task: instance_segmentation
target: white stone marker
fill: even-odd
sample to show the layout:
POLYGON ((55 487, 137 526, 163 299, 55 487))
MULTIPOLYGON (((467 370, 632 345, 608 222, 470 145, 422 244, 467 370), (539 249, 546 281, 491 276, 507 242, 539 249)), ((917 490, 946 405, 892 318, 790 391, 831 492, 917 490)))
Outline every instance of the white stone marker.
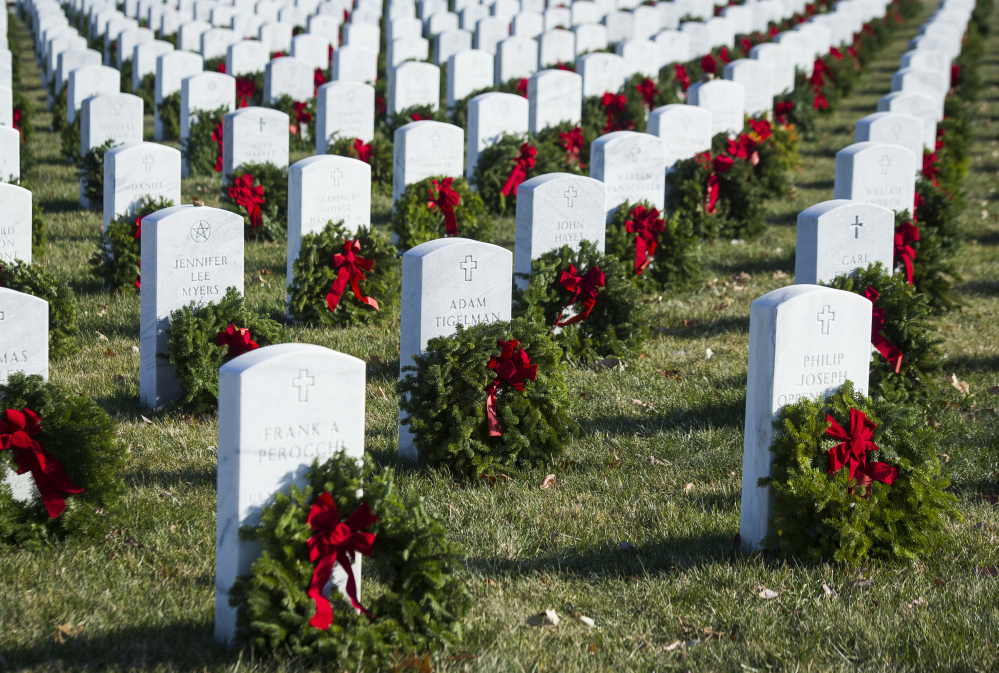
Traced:
POLYGON ((795 70, 795 56, 793 51, 787 47, 774 43, 765 43, 754 46, 750 51, 750 58, 769 64, 773 68, 772 77, 772 95, 776 96, 794 90, 795 70))
POLYGON ((740 133, 744 126, 745 104, 745 88, 740 84, 724 80, 715 79, 707 82, 699 82, 691 85, 688 91, 687 104, 707 108, 712 112, 712 136, 719 133, 736 134, 740 133))
POLYGON ((882 262, 890 274, 893 268, 894 232, 894 214, 892 210, 872 204, 845 200, 831 200, 814 205, 799 213, 797 220, 797 235, 795 269, 795 284, 816 284, 826 282, 843 273, 849 273, 877 262, 882 262))
POLYGON ((439 66, 446 63, 451 56, 458 53, 472 49, 473 34, 469 31, 458 29, 443 31, 434 37, 434 63, 439 66))
POLYGON ((143 141, 143 103, 141 98, 132 94, 118 93, 109 93, 88 97, 82 102, 81 111, 80 146, 81 156, 91 149, 110 141, 116 146, 120 144, 139 142, 143 141))
POLYGON ((206 21, 200 20, 192 20, 182 23, 179 27, 177 33, 177 49, 182 51, 199 52, 201 47, 200 40, 202 34, 212 28, 211 24, 206 21))
POLYGON ((650 78, 658 78, 659 64, 658 45, 649 39, 633 39, 617 43, 615 52, 623 58, 623 73, 626 79, 636 74, 640 74, 650 78))
POLYGON ((538 57, 538 43, 535 39, 520 37, 508 37, 498 43, 495 61, 495 75, 497 84, 501 84, 513 79, 527 78, 531 76, 537 71, 538 57))
POLYGON ((649 115, 647 123, 647 133, 658 137, 664 142, 667 171, 671 169, 677 161, 690 158, 699 153, 710 150, 712 134, 712 112, 706 108, 681 104, 669 104, 653 110, 649 115))
POLYGON ((356 46, 344 46, 334 51, 332 69, 332 80, 337 81, 364 82, 370 84, 374 84, 377 78, 377 66, 378 54, 374 51, 364 47, 356 46))
POLYGON ((916 166, 915 158, 911 151, 899 145, 871 142, 860 142, 848 146, 837 153, 834 186, 834 199, 846 199, 879 205, 896 211, 913 210, 916 166))
POLYGON ((101 65, 101 55, 99 51, 89 49, 63 51, 58 57, 58 64, 56 76, 56 93, 62 90, 63 86, 68 86, 69 73, 78 68, 86 66, 96 66, 101 65))
POLYGON ((313 34, 320 35, 327 39, 330 43, 335 45, 339 43, 341 18, 333 15, 313 15, 308 18, 308 33, 313 34))
MULTIPOLYGON (((49 310, 48 302, 40 298, 0 286, 0 384, 6 383, 11 374, 23 372, 27 375, 39 375, 47 381, 48 375, 48 352, 49 310)), ((30 228, 28 234, 30 240, 30 228)))
POLYGON ((91 96, 102 94, 118 93, 120 89, 120 72, 113 68, 97 65, 81 66, 69 73, 66 112, 66 122, 71 123, 75 121, 85 99, 91 96))
POLYGON ((298 102, 305 102, 314 96, 314 69, 310 63, 295 57, 286 56, 273 59, 266 65, 264 85, 264 100, 269 103, 274 103, 283 95, 287 94, 294 100, 298 102))
POLYGON ((226 72, 235 77, 240 75, 251 74, 264 71, 267 63, 270 59, 270 53, 267 44, 254 40, 243 40, 227 47, 226 72))
POLYGON ((498 142, 506 134, 526 136, 528 129, 528 101, 520 95, 496 92, 488 92, 474 97, 468 102, 467 117, 467 145, 465 167, 465 176, 469 183, 473 181, 479 155, 482 151, 498 142))
MULTIPOLYGON (((230 645, 236 631, 236 610, 229 605, 228 592, 238 576, 247 573, 261 552, 258 544, 239 540, 238 528, 258 524, 263 506, 270 503, 277 492, 290 493, 291 483, 303 490, 306 474, 313 460, 323 461, 341 452, 360 460, 364 452, 365 363, 360 359, 312 344, 288 343, 264 347, 239 356, 219 369, 219 406, 215 596, 215 641, 230 645)), ((346 583, 346 573, 338 565, 331 576, 338 590, 346 583)), ((352 568, 360 589, 361 555, 357 554, 352 568)))
POLYGON ((583 80, 583 97, 600 96, 607 92, 615 93, 624 85, 624 65, 622 57, 615 54, 596 52, 580 57, 577 61, 577 70, 583 80))
POLYGON ((343 44, 346 46, 358 46, 370 49, 377 53, 380 52, 380 29, 378 25, 353 23, 344 27, 344 39, 343 44))
POLYGON ((200 52, 205 60, 226 56, 228 47, 241 40, 231 29, 225 28, 213 28, 201 34, 200 39, 200 52))
POLYGON ((155 76, 156 68, 156 61, 159 56, 174 50, 173 44, 159 40, 152 40, 135 46, 132 53, 132 83, 133 91, 137 90, 145 76, 151 74, 155 76))
POLYGON ((744 89, 744 98, 745 114, 753 117, 765 114, 772 115, 774 104, 774 68, 763 60, 743 58, 734 60, 724 66, 724 78, 742 85, 744 89))
MULTIPOLYGON (((190 135, 190 127, 195 115, 199 111, 213 111, 224 107, 227 113, 236 109, 236 81, 233 76, 217 72, 206 71, 182 79, 180 107, 180 138, 182 145, 190 135)), ((184 177, 188 176, 189 168, 185 155, 183 170, 184 177)))
POLYGON ((313 34, 305 33, 292 37, 291 56, 302 59, 310 64, 312 68, 325 70, 330 67, 330 43, 325 37, 313 34))
MULTIPOLYGON (((31 252, 32 238, 32 192, 19 186, 0 181, 0 210, 3 214, 0 224, 0 267, 19 259, 30 264, 32 260, 31 252)), ((0 317, 0 331, 4 321, 0 317)), ((1 354, 4 346, 0 346, 1 354)), ((0 360, 0 368, 4 365, 0 360)))
POLYGON ((322 85, 317 92, 316 105, 316 139, 315 146, 316 154, 325 154, 334 134, 346 138, 357 138, 365 142, 370 142, 374 136, 375 102, 375 91, 373 87, 364 83, 348 81, 334 81, 322 85))
POLYGON ((159 143, 139 142, 117 146, 104 154, 104 185, 102 230, 106 230, 112 219, 124 216, 132 216, 138 203, 144 196, 167 199, 177 206, 181 200, 181 154, 178 150, 159 143))
POLYGON ((159 56, 156 62, 155 107, 154 114, 154 140, 162 140, 164 136, 164 131, 158 107, 164 98, 180 90, 182 80, 187 77, 203 70, 203 58, 198 54, 177 50, 159 56))
POLYGON ((497 44, 508 37, 509 33, 509 22, 499 17, 489 16, 479 20, 476 25, 474 45, 476 49, 487 51, 492 54, 497 54, 497 44))
POLYGON ((949 87, 951 83, 951 64, 950 60, 944 52, 928 50, 912 51, 907 52, 900 57, 900 69, 905 68, 915 68, 935 71, 941 74, 944 78, 945 83, 949 87))
MULTIPOLYGON (((935 147, 937 123, 937 103, 935 99, 924 94, 911 92, 894 92, 880 98, 877 105, 878 112, 888 112, 908 114, 919 118, 923 123, 922 132, 923 146, 931 150, 935 147)), ((921 150, 916 156, 921 156, 921 150)))
POLYGON ((711 48, 711 40, 708 28, 704 22, 698 22, 687 21, 681 23, 679 27, 679 31, 687 35, 689 39, 690 50, 689 55, 691 59, 696 58, 700 58, 710 52, 711 48))
POLYGON ((537 37, 539 48, 539 54, 538 63, 540 67, 545 68, 554 66, 559 63, 570 63, 576 59, 576 35, 572 31, 561 29, 554 29, 542 33, 537 37))
MULTIPOLYGON (((658 64, 660 69, 670 64, 686 62, 689 58, 690 50, 690 40, 689 35, 674 29, 661 30, 654 38, 658 48, 659 59, 658 64)), ((663 5, 672 3, 659 3, 663 5)))
POLYGON ((536 38, 544 32, 544 15, 538 12, 526 11, 521 11, 513 17, 511 34, 522 37, 536 38))
POLYGON ((11 127, 0 126, 0 182, 8 182, 13 183, 18 181, 20 177, 20 153, 21 137, 20 132, 11 127))
MULTIPOLYGON (((572 14, 571 8, 563 7, 552 7, 545 10, 543 14, 545 22, 544 26, 545 30, 553 30, 559 28, 569 29, 573 27, 572 14)), ((605 31, 606 35, 606 26, 601 26, 605 31)), ((604 46, 608 43, 605 39, 604 46)))
POLYGON ((609 221, 616 210, 627 200, 633 205, 644 199, 660 211, 664 208, 666 160, 664 142, 657 137, 649 134, 630 131, 616 131, 599 137, 591 144, 590 161, 590 176, 605 183, 607 191, 604 222, 609 221))
POLYGON ((272 53, 279 52, 286 54, 290 52, 291 41, 293 30, 293 26, 275 21, 269 21, 262 24, 258 31, 258 38, 262 43, 266 44, 272 53))
POLYGON ((529 127, 530 132, 537 133, 544 129, 565 122, 577 125, 581 122, 582 100, 582 77, 575 72, 553 69, 540 71, 530 78, 528 83, 529 127))
POLYGON ((238 168, 247 163, 270 163, 278 167, 286 167, 289 163, 289 115, 275 109, 259 107, 246 107, 227 114, 223 119, 223 180, 227 180, 238 168))
POLYGON ((303 235, 319 232, 331 221, 335 223, 342 220, 345 227, 351 231, 356 231, 359 226, 370 226, 371 192, 371 170, 369 165, 356 159, 334 155, 324 155, 304 158, 289 167, 288 192, 287 280, 289 287, 293 282, 293 266, 299 254, 303 235))
POLYGON ((220 300, 230 286, 243 293, 244 245, 244 216, 225 210, 203 206, 183 205, 160 210, 143 218, 141 243, 142 279, 140 294, 140 397, 143 405, 153 409, 169 403, 181 394, 173 369, 167 360, 156 355, 167 351, 167 334, 170 312, 194 302, 200 304, 220 300))
POLYGON ((385 65, 395 67, 406 61, 411 60, 423 61, 429 58, 430 48, 429 41, 422 37, 416 36, 403 36, 390 43, 388 47, 388 57, 385 65))
MULTIPOLYGON (((923 123, 919 118, 909 114, 889 112, 878 112, 866 116, 858 120, 855 126, 855 142, 876 142, 900 145, 910 150, 914 157, 922 157, 923 149, 923 123)), ((917 169, 922 166, 920 161, 917 169)))
POLYGON ((597 51, 606 47, 608 43, 608 37, 607 28, 600 24, 582 24, 571 29, 575 36, 575 53, 577 59, 586 54, 597 51))
POLYGON ((494 76, 494 55, 488 52, 479 50, 471 50, 452 55, 448 58, 446 92, 446 104, 448 108, 453 108, 457 102, 474 92, 487 87, 493 86, 494 76))
POLYGON ((771 476, 773 423, 782 407, 805 397, 819 399, 834 393, 849 379, 859 392, 867 394, 871 348, 870 341, 872 309, 870 300, 854 293, 815 285, 795 285, 771 291, 756 300, 751 305, 740 530, 741 545, 746 549, 757 550, 767 533, 772 507, 769 489, 758 487, 758 479, 771 476))
MULTIPOLYGON (((455 334, 457 323, 467 326, 511 320, 512 282, 512 252, 496 245, 455 237, 436 239, 407 250, 402 259, 402 301, 400 335, 400 380, 413 375, 402 368, 413 364, 412 355, 425 353, 429 339, 455 334)), ((399 456, 415 460, 417 451, 408 427, 399 424, 399 456)), ((400 409, 400 422, 406 415, 400 409)))
MULTIPOLYGON (((606 225, 604 215, 607 187, 599 180, 567 173, 551 173, 530 178, 519 186, 517 198, 514 270, 516 274, 530 274, 531 262, 546 252, 559 249, 565 244, 576 250, 584 239, 595 242, 600 253, 604 251, 606 225)), ((525 281, 517 279, 518 285, 527 286, 525 281)))
POLYGON ((440 68, 430 63, 411 61, 403 63, 392 70, 389 78, 388 90, 387 116, 390 121, 395 114, 414 106, 428 106, 433 110, 439 109, 440 89, 440 68))
POLYGON ((396 130, 394 135, 393 204, 400 198, 408 185, 433 176, 462 177, 464 164, 464 131, 461 127, 436 121, 422 120, 409 123, 396 130))

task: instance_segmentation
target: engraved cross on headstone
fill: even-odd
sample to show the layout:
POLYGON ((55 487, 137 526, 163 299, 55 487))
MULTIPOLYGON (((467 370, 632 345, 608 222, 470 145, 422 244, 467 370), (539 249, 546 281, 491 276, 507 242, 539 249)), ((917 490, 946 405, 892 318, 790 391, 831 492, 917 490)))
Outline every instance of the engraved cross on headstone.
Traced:
POLYGON ((691 119, 689 115, 685 115, 681 118, 680 122, 684 132, 686 134, 688 130, 691 123, 691 119))
POLYGON ((850 225, 855 228, 855 238, 859 238, 859 233, 860 227, 865 225, 859 221, 859 216, 855 216, 855 222, 850 225))
POLYGON ((150 155, 146 155, 142 162, 145 166, 147 172, 151 171, 152 166, 155 162, 154 158, 150 155))
POLYGON ((835 320, 835 312, 831 312, 830 306, 826 305, 821 313, 817 314, 817 320, 822 323, 822 329, 821 333, 825 335, 829 334, 829 327, 831 322, 835 320))
POLYGON ((343 175, 342 171, 338 168, 337 168, 329 174, 331 179, 332 179, 334 187, 339 187, 339 182, 343 175))
POLYGON ((265 124, 265 120, 261 117, 259 120, 259 131, 262 133, 264 129, 265 124))
POLYGON ((632 145, 628 151, 632 158, 633 162, 637 162, 638 156, 641 152, 640 148, 637 143, 632 145))
POLYGON ((433 148, 436 149, 439 141, 440 137, 436 131, 429 138, 433 148))
POLYGON ((902 126, 900 122, 896 122, 892 125, 891 130, 894 140, 899 141, 902 131, 902 126))
POLYGON ((889 166, 891 165, 891 160, 887 155, 883 155, 879 163, 882 169, 882 175, 887 175, 889 166))
POLYGON ((472 281, 472 271, 477 268, 477 261, 473 260, 472 255, 467 255, 462 263, 458 264, 464 270, 465 274, 465 281, 472 281))
POLYGON ((122 106, 121 101, 114 101, 111 106, 114 115, 118 117, 122 106))
POLYGON ((571 208, 574 205, 572 201, 576 198, 577 194, 576 190, 570 185, 565 192, 563 196, 567 201, 567 206, 571 208))
POLYGON ((292 386, 298 389, 298 402, 308 402, 308 388, 314 385, 314 377, 308 375, 308 371, 303 369, 299 371, 298 377, 292 380, 292 386))

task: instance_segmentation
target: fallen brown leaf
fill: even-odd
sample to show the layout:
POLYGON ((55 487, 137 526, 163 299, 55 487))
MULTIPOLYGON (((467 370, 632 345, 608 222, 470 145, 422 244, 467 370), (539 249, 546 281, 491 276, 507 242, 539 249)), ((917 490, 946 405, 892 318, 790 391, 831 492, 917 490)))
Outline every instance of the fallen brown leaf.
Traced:
POLYGON ((689 320, 684 319, 683 321, 682 319, 682 326, 686 328, 692 328, 697 326, 698 325, 698 321, 694 320, 689 320))
POLYGON ((590 399, 590 397, 589 393, 585 392, 579 392, 579 397, 583 399, 590 399))
POLYGON ((671 652, 679 648, 683 645, 683 641, 677 640, 672 643, 663 647, 662 650, 664 652, 671 652))
POLYGON ((638 360, 641 360, 647 357, 647 353, 645 351, 638 356, 638 360))
POLYGON ((980 575, 980 576, 993 578, 999 576, 999 570, 995 567, 982 566, 976 569, 976 574, 980 575))
POLYGON ((673 370, 657 370, 657 373, 661 374, 664 378, 673 379, 679 381, 683 380, 681 370, 671 369, 673 370))
POLYGON ((946 463, 950 461, 951 457, 947 454, 943 453, 944 454, 938 454, 938 458, 939 457, 946 463))
POLYGON ((970 387, 968 383, 963 381, 959 380, 956 374, 953 374, 951 377, 950 382, 953 387, 965 395, 970 395, 970 387))
POLYGON ((555 485, 556 480, 556 476, 553 474, 548 474, 544 479, 540 485, 540 489, 545 490, 555 485))
POLYGON ((933 578, 932 583, 936 586, 942 586, 946 585, 946 581, 939 578, 933 578))
POLYGON ((192 200, 192 204, 197 207, 203 207, 205 203, 201 200, 197 198, 193 198, 192 200))
POLYGON ((692 491, 694 487, 693 483, 687 483, 684 488, 685 492, 685 493, 689 493, 692 491))
POLYGON ((727 306, 724 304, 719 304, 714 306, 712 310, 717 311, 719 312, 724 310, 727 306))
POLYGON ((74 626, 70 621, 57 627, 56 639, 60 644, 66 642, 67 638, 72 638, 80 632, 80 629, 74 626))
POLYGON ((117 353, 108 347, 105 354, 107 358, 109 358, 116 357, 117 353))
POLYGON ((703 632, 707 637, 722 638, 727 634, 725 632, 717 631, 710 627, 704 627, 703 632))
POLYGON ((773 273, 773 279, 777 280, 778 279, 783 279, 788 277, 788 274, 780 270, 778 270, 773 273))
POLYGON ((377 386, 377 392, 378 392, 382 399, 387 401, 388 399, 386 395, 381 386, 377 386))
POLYGON ((430 664, 430 658, 428 653, 422 659, 415 656, 406 657, 398 662, 390 669, 391 673, 432 673, 433 670, 430 664))
POLYGON ((97 336, 98 336, 98 340, 103 341, 108 341, 108 338, 100 332, 96 332, 97 336))

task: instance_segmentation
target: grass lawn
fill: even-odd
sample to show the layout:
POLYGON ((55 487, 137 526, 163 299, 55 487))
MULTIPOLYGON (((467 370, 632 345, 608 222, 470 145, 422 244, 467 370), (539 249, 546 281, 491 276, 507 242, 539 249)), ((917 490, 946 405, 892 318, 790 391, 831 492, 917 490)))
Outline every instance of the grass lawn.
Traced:
MULTIPOLYGON (((732 541, 738 529, 750 301, 793 280, 796 213, 832 196, 835 152, 852 142, 855 120, 874 111, 912 35, 931 13, 929 5, 897 34, 835 114, 821 118, 819 140, 805 144, 793 195, 767 206, 768 229, 760 238, 737 245, 721 240, 706 248, 706 273, 698 290, 649 298, 651 338, 645 355, 622 371, 572 370, 569 383, 582 433, 561 463, 514 475, 513 483, 491 485, 458 483, 445 472, 398 464, 400 486, 421 493, 469 553, 465 577, 476 600, 460 648, 431 658, 435 671, 532 671, 999 670, 999 580, 978 569, 999 566, 999 511, 982 496, 999 492, 999 421, 988 388, 999 384, 999 123, 999 19, 994 15, 982 65, 983 94, 970 115, 975 136, 962 225, 966 240, 960 259, 964 307, 936 319, 944 339, 945 372, 971 385, 968 398, 944 383, 931 411, 943 434, 942 452, 963 519, 949 525, 950 542, 930 557, 911 566, 876 562, 855 569, 735 552, 732 541), (558 628, 528 627, 527 617, 552 608, 564 619, 558 628), (547 473, 557 474, 557 487, 541 491, 539 485, 547 473), (595 629, 570 618, 574 612, 594 618, 595 629), (742 271, 752 276, 745 287, 731 281, 742 271), (771 601, 758 597, 762 587, 778 593, 771 601), (633 556, 618 548, 623 540, 635 546, 633 556)), ((51 379, 93 398, 114 417, 126 446, 129 520, 99 545, 58 544, 38 552, 4 549, 0 563, 0 670, 297 670, 299 665, 221 649, 213 640, 216 453, 216 420, 143 410, 138 401, 138 295, 109 296, 87 264, 99 246, 100 214, 78 211, 76 170, 59 159, 34 62, 23 77, 36 106, 36 150, 41 162, 28 179, 48 218, 49 245, 41 262, 71 284, 81 303, 81 352, 51 363, 51 379)), ((340 330, 292 328, 293 339, 327 346, 369 361, 366 449, 381 463, 395 464, 399 316, 376 327, 340 330)), ((284 313, 285 245, 246 244, 246 297, 259 310, 284 313)), ((185 179, 182 198, 218 205, 219 179, 185 179)), ((514 220, 498 220, 498 243, 513 249, 514 220)), ((373 220, 388 225, 390 200, 376 196, 373 220)), ((28 34, 19 23, 16 37, 28 48, 28 34)))

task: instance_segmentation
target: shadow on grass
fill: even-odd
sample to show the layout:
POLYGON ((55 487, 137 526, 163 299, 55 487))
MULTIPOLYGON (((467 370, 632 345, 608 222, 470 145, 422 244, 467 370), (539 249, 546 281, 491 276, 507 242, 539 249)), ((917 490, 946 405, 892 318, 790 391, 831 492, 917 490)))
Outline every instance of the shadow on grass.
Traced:
POLYGON ((749 329, 749 315, 744 316, 732 316, 722 317, 711 321, 699 322, 689 327, 678 327, 664 328, 662 332, 676 337, 693 340, 713 336, 717 336, 728 333, 747 334, 749 329))
POLYGON ((999 295, 999 280, 979 280, 968 282, 963 284, 957 289, 959 293, 969 295, 983 297, 991 297, 999 295))
POLYGON ((947 359, 946 366, 947 371, 955 370, 962 374, 991 371, 999 370, 999 355, 960 355, 947 359))

